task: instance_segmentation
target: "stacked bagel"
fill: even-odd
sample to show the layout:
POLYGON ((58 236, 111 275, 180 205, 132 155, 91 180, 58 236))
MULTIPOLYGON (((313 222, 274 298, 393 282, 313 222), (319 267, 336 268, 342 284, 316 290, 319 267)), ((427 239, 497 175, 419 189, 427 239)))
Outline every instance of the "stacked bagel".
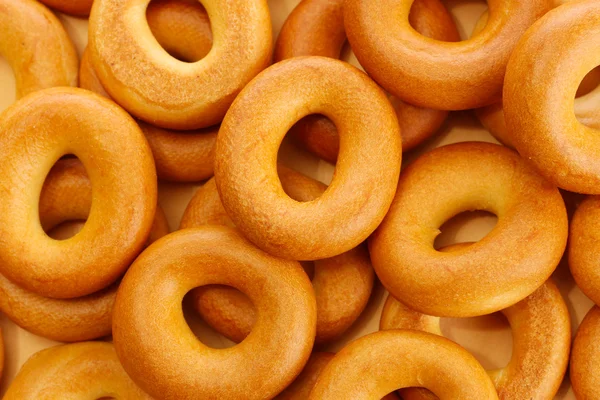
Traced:
MULTIPOLYGON (((600 1, 490 0, 471 37, 461 41, 456 21, 441 0, 300 0, 274 39, 270 5, 264 0, 0 0, 0 53, 15 71, 16 101, 0 114, 0 309, 15 324, 36 335, 66 343, 34 354, 10 383, 4 399, 399 399, 554 399, 570 366, 570 380, 577 399, 600 399, 600 310, 594 305, 576 331, 555 269, 567 261, 577 286, 600 306, 600 276, 596 254, 600 236, 600 147, 595 136, 600 126, 600 1), (488 371, 463 346, 443 337, 439 319, 476 317, 502 312, 513 330, 513 353, 506 368, 488 371), (442 225, 455 216, 476 209, 496 215, 497 225, 479 241, 436 246, 442 225), (469 141, 436 147, 435 139, 452 113, 473 110, 484 126, 505 145, 469 141), (328 186, 293 168, 294 161, 278 150, 285 141, 336 167, 328 186), (349 341, 348 333, 360 323, 379 281, 388 293, 378 321, 380 330, 349 341), (59 18, 51 10, 89 19, 87 47, 76 50, 59 18), (235 345, 220 350, 204 344, 190 327, 190 319, 199 318, 235 345), (158 204, 178 184, 193 185, 194 193, 184 211, 158 204), (86 221, 70 238, 56 240, 52 231, 66 221, 86 221), (364 71, 339 59, 347 42, 364 71), (168 217, 183 211, 177 231, 170 233, 168 217), (585 196, 575 207, 568 200, 585 196)), ((14 348, 8 336, 5 345, 9 359, 14 348)))

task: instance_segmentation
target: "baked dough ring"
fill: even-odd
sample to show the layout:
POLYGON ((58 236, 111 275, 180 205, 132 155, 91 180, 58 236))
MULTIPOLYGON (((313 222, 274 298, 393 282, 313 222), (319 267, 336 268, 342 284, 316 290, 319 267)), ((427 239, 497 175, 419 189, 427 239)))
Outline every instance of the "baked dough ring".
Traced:
POLYGON ((597 257, 600 223, 600 196, 589 196, 579 205, 574 214, 570 225, 569 246, 569 266, 574 279, 581 290, 596 304, 600 304, 600 272, 597 257))
MULTIPOLYGON (((0 274, 0 309, 8 318, 21 327, 37 335, 58 341, 67 342, 82 341, 110 335, 112 311, 118 285, 114 284, 107 288, 87 296, 73 299, 54 299, 37 295, 16 285, 0 274)), ((92 197, 92 188, 82 163, 76 159, 65 159, 57 162, 48 175, 44 184, 40 198, 40 222, 45 231, 49 231, 62 222, 72 220, 86 220, 89 214, 92 197)), ((170 232, 162 208, 158 207, 148 242, 151 243, 170 232)))
MULTIPOLYGON (((317 303, 317 313, 316 344, 328 342, 342 335, 359 317, 369 301, 374 281, 374 274, 366 247, 362 245, 338 256, 315 262, 312 282, 317 303)), ((256 311, 251 301, 240 292, 230 287, 222 286, 204 286, 193 290, 194 306, 204 320, 216 330, 235 342, 240 342, 251 332, 256 316, 256 311)), ((182 219, 180 229, 189 228, 210 224, 233 226, 220 201, 214 178, 198 190, 188 205, 182 219)), ((299 201, 309 201, 317 198, 326 190, 327 186, 279 164, 278 174, 285 192, 292 198, 299 201)))
POLYGON ((257 399, 272 398, 290 384, 301 371, 311 354, 316 328, 316 303, 310 281, 298 263, 275 258, 254 247, 231 228, 206 226, 200 229, 187 229, 168 235, 150 246, 137 259, 124 277, 118 292, 113 315, 113 336, 118 355, 126 371, 138 385, 155 397, 167 400, 172 399, 199 398, 257 399), (181 303, 185 294, 193 288, 209 284, 222 284, 235 287, 251 298, 258 311, 258 318, 251 334, 239 345, 226 349, 212 349, 201 343, 189 328, 184 318, 181 303))
POLYGON ((84 342, 73 344, 57 346, 42 350, 29 358, 11 384, 3 400, 49 400, 114 398, 116 400, 153 400, 136 386, 124 371, 120 364, 112 344, 101 342, 84 342))
POLYGON ((75 49, 69 37, 61 23, 53 13, 44 6, 36 1, 30 0, 0 0, 0 55, 6 58, 14 72, 16 83, 16 95, 17 99, 37 90, 58 86, 76 86, 78 59, 75 49))
MULTIPOLYGON (((193 131, 181 132, 160 128, 138 121, 139 125, 146 136, 153 153, 159 179, 178 182, 195 182, 207 179, 213 175, 214 147, 219 126, 193 131)), ((192 62, 202 59, 212 48, 212 34, 207 13, 199 2, 184 0, 155 0, 148 7, 147 13, 148 25, 159 43, 166 51, 180 59, 192 62)), ((87 48, 82 57, 80 72, 80 86, 109 98, 110 97, 100 82, 91 64, 87 48)))
POLYGON ((347 63, 323 57, 298 57, 278 63, 263 72, 241 92, 228 112, 219 132, 215 160, 215 177, 223 205, 238 229, 251 241, 270 254, 289 259, 312 260, 333 257, 354 248, 368 237, 382 220, 395 193, 402 154, 400 133, 396 116, 385 94, 364 74, 347 63), (277 175, 277 152, 283 138, 294 123, 304 116, 315 113, 325 115, 335 123, 340 133, 340 154, 332 182, 323 195, 310 202, 297 202, 285 194, 277 175))
POLYGON ((89 48, 93 66, 105 88, 114 99, 136 117, 160 127, 175 129, 196 129, 211 126, 220 122, 237 94, 250 80, 270 63, 272 44, 271 22, 267 3, 263 0, 202 0, 209 15, 215 44, 208 55, 201 60, 193 63, 182 62, 168 55, 152 35, 145 17, 146 8, 151 0, 105 0, 95 3, 90 20, 89 48))
MULTIPOLYGON (((558 289, 552 281, 548 280, 542 287, 520 302, 502 311, 513 329, 513 349, 511 362, 504 368, 488 372, 495 385, 500 398, 509 399, 553 399, 561 384, 568 365, 571 339, 570 317, 565 303, 558 289)), ((412 310, 388 295, 381 317, 380 330, 399 329, 412 329, 441 335, 440 318, 427 315, 412 310)), ((434 398, 431 393, 422 389, 403 389, 400 394, 404 400, 421 400, 434 398)))
POLYGON ((439 148, 424 154, 404 170, 398 188, 396 197, 384 221, 369 240, 371 260, 380 280, 393 296, 415 310, 431 315, 461 317, 484 315, 509 307, 532 293, 548 279, 558 264, 565 249, 568 230, 567 216, 564 203, 558 189, 540 176, 514 152, 502 146, 479 142, 464 142, 439 148), (494 229, 484 238, 466 249, 447 253, 436 251, 432 246, 442 224, 455 215, 469 210, 484 210, 498 215, 498 221, 494 229))
POLYGON ((410 26, 409 15, 414 0, 376 0, 372 1, 350 0, 344 4, 344 21, 349 41, 358 60, 372 78, 392 94, 411 104, 423 107, 447 110, 462 110, 485 106, 500 101, 506 66, 512 51, 520 37, 530 25, 551 8, 549 0, 488 0, 490 19, 481 32, 464 41, 451 43, 426 38, 410 26))
POLYGON ((324 369, 310 395, 309 400, 350 399, 356 400, 379 399, 398 389, 408 387, 425 387, 435 393, 441 400, 460 399, 498 399, 495 388, 483 368, 465 349, 445 338, 423 332, 404 330, 390 330, 377 332, 357 339, 342 349, 324 369))
MULTIPOLYGON (((343 0, 303 0, 288 17, 279 35, 275 49, 275 60, 279 61, 292 57, 317 55, 339 59, 343 44, 347 41, 343 21, 343 0)), ((402 143, 403 151, 411 150, 438 131, 448 115, 447 111, 425 109, 407 104, 396 98, 391 98, 392 103, 396 109, 402 134, 402 143)), ((339 147, 339 138, 334 124, 323 116, 307 116, 300 121, 290 130, 295 138, 308 150, 327 161, 335 163, 339 147)), ((459 41, 460 37, 451 16, 439 0, 417 0, 410 14, 410 23, 423 35, 446 41, 459 41)))
POLYGON ((520 41, 514 52, 508 65, 504 90, 504 111, 508 130, 520 133, 512 136, 515 147, 524 158, 530 161, 548 179, 564 189, 579 193, 600 194, 600 140, 597 130, 584 125, 577 119, 573 111, 575 95, 582 79, 594 68, 600 65, 600 32, 600 3, 596 1, 578 1, 565 4, 551 11, 530 28, 520 41), (558 51, 562 56, 556 57, 558 51))
POLYGON ((90 13, 93 4, 93 0, 41 0, 39 1, 54 9, 60 12, 80 17, 87 17, 90 13))
POLYGON ((600 358, 600 307, 594 306, 587 314, 579 326, 577 334, 573 343, 570 365, 570 379, 572 387, 577 399, 583 400, 600 398, 600 388, 598 385, 598 361, 600 358))
POLYGON ((141 250, 149 235, 155 213, 157 198, 156 176, 151 152, 143 135, 133 120, 120 108, 110 101, 85 90, 74 88, 51 88, 31 94, 7 109, 0 118, 0 149, 0 174, 3 178, 0 212, 0 272, 20 286, 44 296, 58 298, 70 298, 84 296, 107 287, 121 275, 141 250), (41 227, 38 210, 39 197, 46 175, 56 161, 65 154, 76 154, 85 166, 93 185, 94 199, 88 220, 81 232, 69 239, 60 241, 49 238, 41 227))

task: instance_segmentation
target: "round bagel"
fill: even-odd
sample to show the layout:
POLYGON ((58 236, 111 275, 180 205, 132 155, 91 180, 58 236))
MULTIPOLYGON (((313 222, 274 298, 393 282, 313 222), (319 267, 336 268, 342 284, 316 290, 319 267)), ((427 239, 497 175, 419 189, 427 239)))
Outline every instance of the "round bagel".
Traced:
POLYGON ((209 16, 215 44, 206 57, 192 63, 185 63, 169 55, 158 43, 147 25, 145 12, 150 0, 103 0, 95 3, 90 19, 89 47, 92 64, 107 92, 123 107, 138 118, 157 126, 165 128, 185 130, 202 128, 214 125, 220 122, 237 94, 250 80, 270 63, 272 44, 271 23, 267 3, 261 0, 202 0, 209 16))
POLYGON ((323 57, 297 57, 275 64, 258 75, 237 97, 222 124, 218 135, 215 159, 215 178, 223 205, 237 228, 252 242, 269 253, 284 258, 298 260, 311 260, 329 258, 352 249, 365 240, 379 224, 385 215, 396 189, 402 155, 399 127, 394 110, 383 91, 364 74, 347 63, 323 57), (310 114, 322 114, 330 118, 338 127, 340 134, 340 154, 332 182, 323 195, 313 201, 301 202, 292 199, 284 192, 277 174, 277 152, 282 140, 291 126, 301 118, 310 114))
POLYGON ((16 99, 38 90, 59 86, 77 86, 78 57, 74 47, 62 24, 54 14, 43 5, 33 0, 0 0, 0 55, 7 59, 14 72, 16 83, 16 99))
POLYGON ((554 9, 534 24, 520 40, 511 57, 507 70, 503 96, 506 125, 509 131, 519 133, 510 136, 514 145, 521 155, 530 162, 549 180, 564 189, 578 193, 600 194, 600 141, 597 130, 582 124, 573 112, 576 92, 583 78, 594 68, 600 65, 600 43, 597 39, 600 35, 600 3, 594 0, 571 2, 554 9), (552 51, 546 44, 552 42, 552 51))
POLYGON ((152 154, 142 133, 130 116, 113 103, 88 91, 75 88, 52 88, 30 94, 7 109, 0 118, 0 149, 0 173, 3 177, 3 200, 0 204, 0 272, 19 286, 46 297, 63 298, 81 297, 103 289, 118 279, 141 250, 149 235, 155 214, 157 199, 157 183, 152 154), (58 159, 65 154, 75 154, 85 167, 92 183, 93 199, 89 217, 81 232, 69 239, 60 241, 49 238, 40 225, 38 207, 39 197, 47 173, 58 159))
POLYGON ((369 240, 371 259, 378 277, 392 295, 413 309, 429 315, 461 317, 483 315, 504 309, 530 295, 548 279, 560 261, 566 245, 568 226, 566 209, 559 190, 543 178, 514 152, 502 146, 480 142, 464 142, 438 148, 424 154, 403 171, 395 199, 386 218, 369 240), (441 225, 455 215, 471 210, 484 210, 498 215, 498 222, 492 231, 480 241, 466 248, 448 253, 438 251, 432 247, 441 225), (509 253, 509 257, 497 256, 509 253))
POLYGON ((298 263, 275 258, 254 247, 231 228, 206 226, 200 229, 187 229, 170 234, 151 245, 139 256, 125 276, 119 288, 113 314, 113 336, 116 349, 124 368, 136 383, 151 395, 162 399, 203 398, 257 399, 272 398, 292 382, 306 363, 313 347, 316 325, 316 303, 310 282, 298 263), (237 288, 252 300, 258 311, 258 318, 251 333, 242 343, 227 349, 213 349, 201 343, 187 325, 183 313, 181 303, 186 293, 193 288, 210 284, 222 284, 237 288))

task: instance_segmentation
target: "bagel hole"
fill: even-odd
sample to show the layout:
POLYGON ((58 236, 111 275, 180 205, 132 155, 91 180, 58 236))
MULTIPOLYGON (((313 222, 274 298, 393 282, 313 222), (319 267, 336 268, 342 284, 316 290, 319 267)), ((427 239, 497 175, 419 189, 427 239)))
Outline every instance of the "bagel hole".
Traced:
MULTIPOLYGON (((205 321, 202 318, 196 309, 194 304, 195 300, 192 290, 186 294, 182 303, 183 313, 186 321, 191 330, 200 342, 211 348, 218 349, 224 349, 233 347, 237 344, 214 329, 205 321)), ((221 285, 208 285, 204 288, 219 287, 225 287, 221 285)))
POLYGON ((146 17, 150 30, 159 44, 170 55, 181 62, 190 63, 199 61, 209 53, 212 47, 212 31, 209 18, 204 7, 199 1, 183 0, 152 0, 146 10, 146 17))
POLYGON ((16 101, 16 79, 14 73, 7 60, 0 56, 0 78, 2 82, 2 86, 4 87, 2 96, 0 96, 0 111, 2 111, 12 104, 16 101))
POLYGON ((461 41, 467 40, 475 33, 476 29, 480 30, 484 28, 487 21, 487 17, 488 5, 486 1, 480 0, 445 0, 444 3, 446 7, 452 16, 459 33, 461 41))
POLYGON ((580 84, 578 89, 576 93, 576 98, 579 98, 588 94, 594 91, 600 87, 600 67, 596 67, 587 74, 584 78, 580 84))
POLYGON ((469 351, 481 364, 487 370, 491 370, 503 368, 507 366, 512 356, 512 351, 513 342, 511 330, 507 320, 501 312, 488 315, 470 318, 441 318, 440 323, 442 334, 447 338, 454 341, 469 351))
POLYGON ((478 210, 476 211, 468 211, 460 213, 448 220, 439 228, 440 232, 434 242, 434 247, 437 251, 448 246, 460 243, 473 243, 478 241, 485 237, 495 226, 497 222, 497 216, 487 211, 478 210))
POLYGON ((85 169, 77 157, 71 154, 67 154, 59 159, 46 176, 39 201, 38 210, 41 226, 48 236, 56 240, 66 240, 74 236, 82 230, 85 225, 91 203, 91 184, 87 178, 85 169))

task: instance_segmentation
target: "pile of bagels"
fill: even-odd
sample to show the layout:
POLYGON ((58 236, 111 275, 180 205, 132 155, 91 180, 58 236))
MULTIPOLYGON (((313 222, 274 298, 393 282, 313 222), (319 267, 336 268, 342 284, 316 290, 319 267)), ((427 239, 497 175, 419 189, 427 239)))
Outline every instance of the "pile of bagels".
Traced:
POLYGON ((37 352, 22 367, 5 393, 4 400, 73 399, 257 399, 301 400, 554 399, 568 370, 577 400, 600 400, 600 308, 594 306, 574 333, 567 305, 551 275, 564 258, 580 290, 600 305, 600 82, 592 71, 600 65, 600 0, 490 0, 471 37, 461 42, 456 23, 441 0, 301 0, 290 13, 275 41, 267 0, 0 0, 0 53, 14 69, 17 101, 0 114, 0 311, 24 330, 65 344, 37 352), (506 368, 487 372, 470 352, 442 335, 439 318, 480 316, 502 311, 512 328, 513 354, 506 368), (451 111, 474 110, 484 127, 502 143, 462 142, 423 152, 402 166, 403 153, 418 148, 439 132, 451 111), (497 215, 496 226, 478 242, 435 247, 442 224, 459 214, 477 209, 497 215), (379 331, 349 342, 336 355, 322 350, 349 330, 365 310, 378 280, 389 293, 380 317, 379 331), (178 230, 172 233, 157 196, 158 182, 202 183, 187 206, 178 230), (336 167, 329 186, 291 168, 278 151, 288 132, 290 142, 336 167), (225 349, 210 348, 197 337, 188 323, 184 302, 213 329, 237 344, 225 349), (89 19, 89 42, 81 58, 55 11, 89 19), (48 235, 55 227, 72 220, 86 220, 79 233, 61 241, 48 235), (338 58, 348 42, 364 72, 338 58), (587 107, 574 100, 589 85, 587 107))

